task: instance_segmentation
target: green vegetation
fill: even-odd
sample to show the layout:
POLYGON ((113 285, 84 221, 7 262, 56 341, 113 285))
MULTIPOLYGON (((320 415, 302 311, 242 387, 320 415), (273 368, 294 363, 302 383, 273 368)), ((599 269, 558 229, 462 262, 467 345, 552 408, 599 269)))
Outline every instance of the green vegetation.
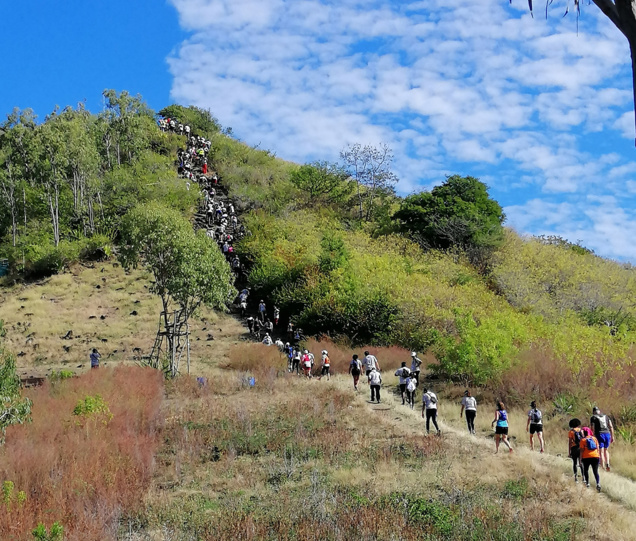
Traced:
POLYGON ((0 319, 0 444, 4 442, 6 434, 7 427, 18 424, 22 424, 30 421, 32 404, 30 399, 22 396, 20 385, 20 380, 16 372, 15 358, 3 348, 3 339, 6 333, 4 326, 4 322, 0 319))

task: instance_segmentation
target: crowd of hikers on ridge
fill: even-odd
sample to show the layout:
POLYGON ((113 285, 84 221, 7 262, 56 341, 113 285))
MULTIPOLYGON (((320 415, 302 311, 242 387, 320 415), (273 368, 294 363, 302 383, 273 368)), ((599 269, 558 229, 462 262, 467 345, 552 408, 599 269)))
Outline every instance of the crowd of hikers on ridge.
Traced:
MULTIPOLYGON (((186 137, 186 148, 178 150, 178 172, 190 190, 191 183, 197 183, 203 193, 207 235, 216 241, 238 279, 245 277, 239 257, 234 253, 233 243, 247 234, 232 202, 224 202, 219 196, 219 179, 216 173, 208 170, 208 156, 211 146, 211 141, 192 133, 191 127, 172 118, 161 118, 158 122, 160 129, 186 137)), ((264 299, 260 299, 256 308, 256 318, 248 311, 250 288, 244 286, 234 303, 246 324, 250 335, 266 346, 276 346, 287 359, 287 371, 311 379, 316 374, 318 380, 331 378, 331 363, 327 349, 321 350, 319 375, 316 370, 316 355, 300 345, 304 338, 301 328, 296 328, 290 316, 285 331, 278 334, 288 337, 286 342, 279 338, 274 340, 274 331, 279 328, 281 310, 275 304, 270 315, 264 299)), ((582 426, 580 419, 574 418, 569 422, 568 445, 568 456, 571 460, 575 482, 582 480, 586 487, 590 487, 589 469, 595 478, 597 492, 601 490, 599 470, 610 471, 609 448, 614 439, 614 427, 608 415, 602 414, 598 407, 594 407, 589 426, 582 426)), ((367 350, 362 359, 353 353, 347 373, 352 377, 353 389, 358 392, 363 370, 370 390, 370 402, 381 404, 382 372, 378 359, 367 350)), ((397 390, 404 406, 414 409, 420 381, 422 360, 412 351, 410 362, 403 361, 393 374, 399 379, 397 390)), ((491 425, 494 429, 495 453, 497 453, 502 442, 511 454, 513 450, 509 437, 509 415, 502 401, 498 400, 491 425)), ((437 421, 438 409, 438 397, 428 385, 422 383, 422 402, 421 417, 425 419, 427 435, 433 425, 437 435, 442 434, 437 421)), ((543 413, 532 400, 527 416, 526 431, 529 435, 530 450, 534 450, 535 436, 538 441, 540 454, 545 452, 543 433, 543 413)), ((460 418, 465 417, 468 433, 476 435, 477 400, 467 388, 461 401, 460 418)))

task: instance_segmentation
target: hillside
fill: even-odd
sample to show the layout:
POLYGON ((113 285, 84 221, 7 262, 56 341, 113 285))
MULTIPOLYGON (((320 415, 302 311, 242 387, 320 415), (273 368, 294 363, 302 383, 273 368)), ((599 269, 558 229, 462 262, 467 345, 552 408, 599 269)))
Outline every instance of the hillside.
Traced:
MULTIPOLYGON (((156 453, 156 464, 142 462, 118 481, 138 488, 123 501, 110 487, 119 468, 114 462, 80 489, 95 504, 102 493, 106 511, 91 523, 90 510, 58 508, 49 516, 40 481, 10 462, 0 472, 26 494, 23 508, 10 497, 3 509, 5 525, 18 509, 23 534, 40 521, 64 523, 68 539, 268 539, 629 539, 636 501, 633 447, 636 424, 632 347, 636 329, 634 269, 601 258, 560 238, 526 239, 500 226, 504 215, 477 178, 452 176, 434 191, 400 199, 389 184, 359 182, 340 164, 315 163, 301 166, 277 159, 272 152, 252 149, 224 133, 208 112, 173 105, 161 114, 182 119, 211 141, 205 167, 219 175, 213 202, 233 205, 247 233, 242 239, 230 228, 242 270, 233 278, 210 237, 217 237, 218 224, 208 222, 201 191, 210 187, 211 178, 190 178, 175 158, 186 137, 158 129, 140 99, 121 109, 122 96, 110 95, 109 115, 94 117, 72 109, 36 128, 27 117, 11 121, 0 142, 6 159, 22 159, 22 176, 0 178, 25 198, 1 199, 9 217, 26 215, 25 224, 5 219, 0 254, 9 258, 12 273, 0 283, 0 319, 5 321, 4 347, 17 356, 17 372, 23 376, 53 376, 43 388, 28 391, 36 418, 41 404, 60 402, 60 433, 80 437, 69 420, 73 399, 98 391, 120 424, 105 416, 103 439, 85 423, 87 441, 115 441, 126 415, 111 406, 122 399, 112 378, 142 387, 154 409, 137 412, 139 429, 124 429, 131 441, 144 440, 156 453), (219 290, 224 302, 203 299, 190 320, 192 372, 164 384, 140 371, 121 372, 120 366, 140 364, 151 351, 159 322, 161 280, 173 288, 201 261, 212 261, 201 282, 219 290), (335 374, 331 381, 299 378, 286 372, 287 360, 276 348, 254 343, 226 292, 249 286, 248 314, 255 314, 259 299, 282 314, 273 338, 285 337, 288 321, 304 335, 299 344, 316 353, 329 348, 335 374), (595 403, 612 416, 619 436, 612 448, 612 473, 602 473, 603 497, 571 483, 570 462, 561 458, 571 416, 587 420, 595 403), (420 413, 399 405, 395 371, 414 349, 425 362, 421 381, 439 393, 442 437, 426 436, 420 413), (65 162, 70 176, 58 175, 49 155, 32 158, 43 167, 38 183, 20 150, 26 132, 34 148, 49 144, 49 128, 69 136, 61 154, 77 147, 77 126, 84 122, 93 138, 95 155, 65 162), (380 359, 384 377, 382 405, 369 405, 365 383, 356 395, 346 373, 351 354, 367 348, 380 359), (497 397, 509 405, 514 455, 492 456, 491 405, 497 397), (546 455, 528 452, 525 433, 526 405, 538 399, 545 416, 546 455), (458 417, 460 396, 468 385, 479 403, 478 434, 470 438, 458 417), (148 262, 153 246, 161 240, 179 256, 162 274, 148 262), (57 191, 60 197, 59 216, 46 226, 47 209, 38 203, 57 191), (96 346, 102 353, 103 381, 89 368, 88 353, 96 346), (86 190, 74 201, 73 171, 85 172, 86 190), (130 262, 134 235, 145 256, 130 262), (93 528, 89 536, 72 525, 76 520, 93 528), (68 382, 60 375, 70 368, 77 377, 68 382), (192 225, 208 234, 192 236, 192 225)), ((8 428, 7 439, 21 445, 45 427, 35 424, 8 428)), ((120 447, 123 463, 140 455, 132 445, 120 447)), ((65 472, 69 465, 61 456, 55 468, 65 472)))

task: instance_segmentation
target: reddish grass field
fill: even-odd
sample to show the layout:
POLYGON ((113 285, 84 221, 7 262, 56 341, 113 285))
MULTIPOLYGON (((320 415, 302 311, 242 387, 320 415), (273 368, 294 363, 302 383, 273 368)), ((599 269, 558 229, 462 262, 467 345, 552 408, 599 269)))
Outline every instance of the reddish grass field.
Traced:
POLYGON ((41 522, 50 527, 56 520, 64 526, 65 540, 107 540, 116 538, 119 519, 123 514, 140 508, 143 496, 151 480, 154 466, 154 457, 159 441, 160 408, 163 396, 162 373, 151 369, 123 367, 93 370, 85 375, 31 390, 27 393, 33 401, 32 423, 8 428, 6 444, 0 450, 0 483, 11 480, 15 488, 12 500, 0 502, 0 540, 30 539, 32 530, 41 522), (112 414, 112 419, 98 418, 83 422, 72 413, 78 402, 89 396, 101 395, 112 414), (21 504, 16 496, 19 491, 25 491, 26 500, 21 504))

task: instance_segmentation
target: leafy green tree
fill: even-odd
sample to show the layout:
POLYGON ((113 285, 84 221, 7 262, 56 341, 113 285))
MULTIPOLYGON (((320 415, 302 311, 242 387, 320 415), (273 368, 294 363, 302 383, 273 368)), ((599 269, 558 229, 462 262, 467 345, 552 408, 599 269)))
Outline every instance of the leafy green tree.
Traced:
POLYGON ((299 168, 291 173, 290 178, 291 182, 298 188, 307 194, 310 203, 315 204, 322 202, 327 203, 339 203, 343 201, 350 195, 352 188, 348 172, 341 166, 324 161, 317 161, 312 163, 303 165, 299 168))
POLYGON ((487 186, 474 177, 463 177, 453 174, 441 185, 436 187, 430 192, 424 192, 412 195, 404 199, 400 209, 393 217, 400 222, 402 230, 411 233, 420 244, 427 248, 447 249, 453 247, 458 247, 463 249, 490 248, 499 245, 503 240, 503 224, 505 216, 501 207, 497 202, 489 197, 487 186))
MULTIPOLYGON (((6 352, 0 342, 0 443, 4 442, 7 427, 12 425, 25 423, 30 421, 32 403, 30 399, 21 397, 20 384, 20 379, 16 372, 15 360, 13 356, 6 352)), ((0 319, 0 340, 4 338, 6 332, 4 328, 4 322, 0 319)))
MULTIPOLYGON (((164 327, 169 328, 169 313, 176 308, 182 310, 186 322, 201 304, 218 309, 224 309, 236 292, 233 286, 233 276, 229 266, 215 243, 202 232, 195 234, 190 223, 178 212, 155 202, 141 205, 131 210, 124 218, 121 230, 122 237, 120 259, 124 267, 129 268, 141 264, 153 274, 154 280, 152 290, 161 297, 163 308, 164 327)), ((175 350, 170 342, 170 351, 175 350)))

